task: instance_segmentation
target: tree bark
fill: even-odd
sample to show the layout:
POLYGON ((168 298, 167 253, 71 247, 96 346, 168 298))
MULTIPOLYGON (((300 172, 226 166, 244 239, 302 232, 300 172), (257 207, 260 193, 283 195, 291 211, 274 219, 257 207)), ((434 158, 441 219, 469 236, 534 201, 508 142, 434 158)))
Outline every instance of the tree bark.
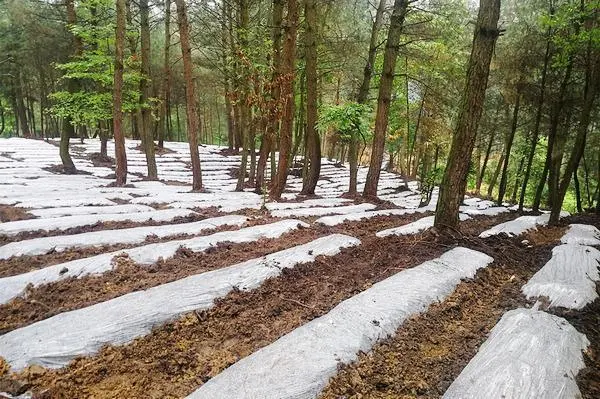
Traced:
POLYGON ((389 28, 383 62, 383 69, 379 87, 378 99, 371 159, 363 194, 366 197, 377 197, 377 188, 382 165, 388 119, 391 100, 391 93, 393 84, 395 68, 399 49, 399 44, 408 5, 407 0, 395 0, 389 28))
POLYGON ((307 195, 314 195, 316 186, 320 175, 321 159, 321 147, 319 134, 316 127, 318 115, 317 114, 318 101, 317 84, 317 46, 316 41, 317 13, 315 0, 305 0, 305 24, 306 22, 305 36, 306 104, 306 146, 308 159, 305 158, 305 164, 308 160, 308 169, 301 193, 307 195))
POLYGON ((491 199, 493 195, 493 191, 496 184, 501 171, 505 156, 504 148, 503 148, 501 156, 495 170, 487 190, 487 197, 491 199))
POLYGON ((270 194, 272 198, 276 200, 280 199, 286 185, 289 161, 289 155, 292 144, 293 123, 294 115, 294 87, 295 67, 296 41, 298 17, 298 7, 297 0, 287 0, 287 13, 286 22, 284 27, 285 35, 285 39, 282 52, 281 73, 281 79, 282 81, 280 95, 283 110, 281 122, 279 146, 279 161, 277 167, 277 173, 274 180, 270 194))
POLYGON ((163 63, 162 99, 159 126, 159 148, 163 148, 165 137, 171 138, 169 129, 168 116, 170 112, 171 71, 170 64, 170 56, 171 34, 170 30, 171 8, 171 0, 164 0, 165 14, 165 23, 164 27, 165 31, 164 56, 163 63))
POLYGON ((376 12, 371 31, 370 41, 367 62, 363 71, 363 78, 359 88, 356 100, 359 104, 363 104, 367 102, 370 89, 371 80, 374 69, 378 46, 378 39, 380 30, 383 23, 383 18, 386 4, 386 0, 380 0, 376 12))
MULTIPOLYGON (((241 123, 238 129, 241 134, 242 152, 241 160, 236 188, 236 191, 243 191, 246 176, 247 164, 250 147, 250 121, 251 117, 250 106, 250 72, 248 62, 242 61, 240 64, 242 97, 239 105, 240 111, 240 117, 241 123)), ((239 6, 239 23, 238 38, 240 45, 242 54, 247 54, 249 47, 248 33, 249 19, 249 4, 248 0, 238 0, 239 6)))
POLYGON ((231 99, 231 93, 230 70, 228 63, 228 58, 227 53, 231 47, 230 44, 230 36, 229 23, 230 17, 229 4, 224 0, 221 5, 222 9, 222 24, 221 28, 222 52, 223 74, 224 96, 226 112, 228 145, 229 150, 233 150, 234 146, 235 128, 233 110, 231 99))
POLYGON ((192 191, 198 191, 202 190, 202 177, 197 138, 199 127, 199 122, 196 101, 191 52, 191 48, 189 40, 189 26, 186 8, 184 0, 175 0, 177 9, 179 32, 182 56, 186 94, 187 128, 187 135, 189 144, 193 177, 192 184, 192 191))
POLYGON ((482 112, 488 80, 490 63, 499 33, 497 25, 500 13, 500 0, 480 0, 480 6, 474 35, 472 51, 467 72, 466 86, 462 100, 446 168, 440 189, 440 193, 435 218, 434 226, 439 229, 449 228, 454 229, 458 227, 459 219, 459 208, 465 193, 469 164, 477 132, 478 125, 482 112))
MULTIPOLYGON (((561 83, 555 106, 553 108, 550 121, 550 130, 548 136, 548 148, 546 158, 546 163, 548 170, 547 174, 548 178, 548 201, 552 209, 554 203, 558 202, 559 192, 559 185, 560 171, 564 148, 565 134, 559 134, 559 128, 561 115, 564 107, 566 93, 572 72, 573 62, 573 58, 570 57, 563 79, 561 83)), ((564 128, 568 130, 569 127, 570 113, 564 128)), ((555 224, 559 221, 551 218, 548 224, 555 224)), ((535 206, 539 207, 539 202, 534 203, 534 211, 538 209, 535 206)), ((543 192, 543 184, 546 182, 541 180, 540 185, 543 192)), ((540 186, 537 190, 540 191, 540 186)))
POLYGON ((521 172, 523 165, 525 161, 525 157, 523 156, 522 156, 519 162, 517 170, 515 179, 515 183, 513 187, 513 191, 510 200, 511 204, 515 204, 516 202, 517 195, 520 184, 521 172))
MULTIPOLYGON (((550 59, 550 40, 551 30, 549 27, 547 34, 548 38, 544 58, 544 63, 542 71, 540 87, 540 94, 538 98, 534 127, 531 142, 531 148, 528 156, 527 163, 520 194, 518 211, 521 213, 523 210, 526 192, 531 173, 535 153, 539 138, 539 131, 544 103, 548 67, 550 59)), ((553 14, 553 9, 550 9, 551 15, 553 14)))
POLYGON ((486 151, 481 169, 476 181, 476 194, 480 194, 481 187, 485 174, 490 155, 491 155, 491 151, 496 135, 499 109, 498 107, 495 117, 491 132, 491 136, 487 146, 486 151))
POLYGON ((16 96, 17 112, 16 119, 20 126, 21 133, 23 137, 29 138, 31 135, 27 117, 27 110, 25 105, 23 92, 22 87, 21 76, 20 69, 15 72, 16 75, 15 80, 15 92, 16 96))
POLYGON ((501 206, 506 192, 507 187, 508 173, 508 169, 510 161, 510 156, 513 143, 517 128, 519 110, 521 98, 520 87, 517 93, 517 97, 516 102, 514 106, 511 127, 509 134, 507 138, 506 147, 506 153, 502 169, 501 179, 500 181, 498 198, 497 202, 499 206, 501 206))
POLYGON ((141 59, 141 71, 143 76, 140 82, 141 121, 141 134, 144 138, 143 144, 147 165, 148 179, 157 181, 158 177, 155 155, 154 140, 150 118, 151 114, 148 101, 151 96, 149 81, 151 74, 151 64, 150 66, 151 48, 149 18, 149 7, 148 0, 139 0, 140 20, 141 59))
POLYGON ((273 0, 272 31, 272 39, 273 43, 272 54, 272 81, 270 90, 269 107, 269 121, 264 132, 259 151, 259 157, 257 165, 255 190, 258 194, 263 192, 265 170, 270 152, 272 158, 271 175, 274 175, 274 146, 276 134, 279 126, 279 109, 281 70, 281 53, 282 31, 283 14, 285 2, 284 0, 273 0))
POLYGON ((576 138, 572 150, 565 168, 564 174, 558 188, 558 194, 556 198, 556 202, 553 201, 549 223, 554 224, 558 223, 563 202, 570 183, 571 178, 577 171, 579 164, 584 152, 589 127, 594 104, 600 84, 600 57, 591 48, 591 41, 588 46, 588 50, 584 89, 584 93, 583 104, 578 125, 576 138))
POLYGON ((115 143, 116 177, 115 185, 122 186, 126 184, 127 176, 127 160, 126 156, 124 134, 122 130, 123 117, 122 104, 123 79, 124 65, 123 65, 126 24, 126 7, 125 0, 116 0, 116 29, 115 52, 114 78, 113 87, 113 131, 115 143))

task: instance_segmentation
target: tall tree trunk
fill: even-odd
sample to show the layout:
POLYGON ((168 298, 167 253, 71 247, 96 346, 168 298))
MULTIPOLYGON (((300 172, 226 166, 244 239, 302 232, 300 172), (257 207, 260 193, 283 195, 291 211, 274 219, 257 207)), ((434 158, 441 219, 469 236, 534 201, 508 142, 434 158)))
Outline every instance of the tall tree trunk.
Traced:
POLYGON ((457 228, 459 221, 459 208, 465 194, 469 164, 477 132, 478 125, 482 112, 489 73, 490 64, 495 45, 499 32, 497 25, 500 13, 500 0, 480 0, 480 4, 473 42, 473 46, 468 68, 465 91, 463 96, 446 168, 440 190, 434 225, 437 229, 457 228))
POLYGON ((532 206, 532 212, 539 212, 541 204, 543 194, 548 178, 548 174, 550 165, 550 161, 554 139, 555 138, 549 137, 548 140, 548 145, 546 157, 541 177, 536 188, 536 192, 532 206))
POLYGON ((0 101, 0 134, 1 136, 4 132, 5 128, 5 118, 4 109, 1 98, 0 101))
POLYGON ((399 44, 408 5, 407 0, 395 0, 389 28, 383 62, 383 69, 381 78, 379 88, 374 135, 371 159, 363 194, 366 197, 377 197, 377 188, 382 165, 388 119, 391 100, 391 93, 393 84, 395 68, 399 49, 399 44))
POLYGON ((116 0, 116 29, 115 52, 114 78, 113 87, 113 131, 115 143, 116 177, 116 186, 122 186, 126 184, 127 176, 127 162, 124 135, 122 128, 123 120, 122 100, 123 98, 123 79, 124 65, 123 65, 126 24, 126 7, 125 0, 116 0))
POLYGON ((557 224, 560 216, 560 211, 572 177, 577 171, 581 159, 584 153, 586 141, 595 99, 600 85, 600 57, 596 52, 592 50, 590 41, 588 48, 586 71, 585 77, 583 103, 577 130, 577 135, 571 153, 567 162, 562 180, 560 182, 556 199, 552 204, 550 219, 550 224, 557 224))
POLYGON ((363 104, 367 102, 370 88, 371 79, 374 71, 376 55, 377 55, 379 33, 381 29, 386 4, 386 0, 380 0, 372 26, 367 61, 363 71, 363 78, 359 88, 356 100, 359 104, 363 104))
POLYGON ((17 109, 17 121, 20 126, 21 133, 23 137, 30 138, 31 134, 28 122, 27 114, 27 110, 25 105, 24 96, 22 88, 22 83, 20 69, 15 72, 16 75, 15 80, 15 89, 17 109))
MULTIPOLYGON (((573 64, 573 58, 570 56, 564 77, 561 83, 555 106, 553 107, 550 122, 550 130, 548 136, 548 149, 546 158, 546 162, 548 169, 548 201, 551 208, 555 202, 558 202, 559 194, 559 184, 560 172, 564 149, 564 143, 566 140, 566 132, 559 135, 559 130, 560 120, 564 106, 566 93, 570 80, 573 64)), ((568 131, 569 127, 570 115, 571 109, 567 117, 567 123, 565 123, 565 130, 568 131)), ((552 216, 548 224, 556 224, 558 219, 552 220, 552 216)), ((540 185, 544 183, 540 181, 540 185)))
POLYGON ((276 200, 280 199, 286 185, 290 152, 292 144, 293 123, 294 115, 294 87, 295 69, 296 43, 298 16, 298 7, 297 0, 287 0, 287 15, 284 28, 285 34, 285 39, 282 52, 281 71, 280 77, 282 81, 280 93, 281 102, 283 110, 281 122, 279 146, 279 161, 277 167, 277 173, 271 189, 271 197, 276 200))
MULTIPOLYGON (((76 173, 76 169, 69 152, 70 137, 74 136, 74 127, 69 117, 63 119, 63 126, 60 132, 60 139, 59 150, 64 172, 69 174, 76 173)), ((76 14, 74 0, 66 0, 65 5, 66 5, 67 23, 72 27, 76 22, 76 14)), ((76 35, 72 35, 73 48, 75 57, 81 53, 81 41, 76 35)), ((68 88, 69 92, 73 92, 77 91, 77 82, 73 79, 69 79, 68 84, 68 88)))
POLYGON ((171 71, 170 64, 170 56, 171 34, 170 28, 171 10, 171 0, 164 0, 165 14, 165 37, 164 50, 163 69, 162 92, 162 101, 160 113, 159 128, 159 148, 163 148, 165 136, 171 139, 169 130, 168 115, 170 111, 171 71))
MULTIPOLYGON (((530 177, 535 153, 539 138, 539 131, 544 103, 547 74, 548 67, 550 59, 550 46, 551 42, 550 40, 551 30, 549 27, 547 34, 548 39, 546 45, 546 49, 544 59, 544 63, 542 71, 540 87, 540 95, 538 96, 537 107, 533 131, 531 141, 531 148, 528 156, 527 163, 520 194, 518 211, 522 213, 524 204, 527 187, 530 177)), ((553 13, 553 9, 550 10, 551 16, 553 13)))
POLYGON ((578 177, 577 173, 577 169, 573 174, 573 178, 576 196, 576 202, 577 212, 582 213, 583 211, 581 195, 580 186, 578 177))
MULTIPOLYGON (((274 147, 276 135, 279 125, 280 120, 279 115, 280 86, 281 60, 282 25, 285 0, 273 0, 272 23, 272 39, 273 43, 272 54, 272 74, 269 103, 269 121, 266 126, 260 146, 255 188, 257 193, 262 193, 263 189, 265 171, 269 154, 271 153, 272 164, 271 167, 271 174, 273 177, 275 172, 274 153, 274 147)), ((272 176, 270 180, 275 180, 272 176)))
POLYGON ((504 162, 505 156, 504 148, 503 148, 501 156, 495 170, 487 190, 487 197, 492 199, 493 195, 493 191, 496 184, 502 168, 504 162))
POLYGON ((306 83, 306 145, 309 165, 308 168, 308 173, 303 185, 302 193, 308 195, 313 195, 320 175, 321 159, 321 147, 319 134, 316 126, 318 117, 317 112, 318 101, 317 84, 317 46, 316 42, 317 12, 315 0, 305 0, 305 19, 306 27, 305 31, 306 83))
POLYGON ((508 169, 510 161, 510 156, 513 143, 517 128, 518 116, 520 105, 521 98, 520 87, 517 91, 517 97, 515 105, 513 110, 513 114, 510 132, 507 138, 506 147, 506 154, 503 165, 500 183, 499 188, 498 200, 497 201, 499 206, 501 206, 506 192, 507 187, 508 173, 508 169))
POLYGON ((496 136, 498 121, 499 109, 498 107, 495 117, 494 122, 492 125, 491 134, 486 151, 481 169, 476 181, 476 194, 480 194, 481 187, 485 174, 490 155, 491 155, 491 150, 496 136))
MULTIPOLYGON (((375 67, 375 62, 378 50, 379 43, 378 38, 383 22, 384 13, 386 5, 386 0, 380 0, 376 11, 375 18, 372 25, 367 61, 363 71, 363 78, 357 94, 356 100, 358 104, 363 104, 367 103, 370 91, 371 80, 375 67)), ((353 133, 349 145, 350 181, 348 192, 349 195, 355 195, 357 191, 358 153, 359 140, 358 135, 353 133)))
POLYGON ((516 202, 517 195, 520 184, 521 172, 523 165, 525 161, 525 157, 523 156, 522 156, 519 162, 519 163, 515 179, 515 183, 513 187, 513 191, 510 200, 511 204, 515 204, 516 202))
POLYGON ((142 129, 140 133, 144 138, 143 145, 147 163, 148 179, 157 181, 158 177, 155 156, 154 140, 151 123, 151 111, 147 103, 151 95, 151 88, 149 82, 151 74, 151 67, 150 63, 151 51, 149 18, 149 7, 148 0, 139 0, 140 20, 141 58, 141 68, 143 77, 140 83, 140 101, 142 105, 141 112, 141 123, 142 129))
POLYGON ((186 90, 187 131, 187 135, 189 144, 193 177, 192 186, 192 191, 197 191, 202 190, 202 177, 197 138, 199 126, 199 122, 196 101, 191 52, 191 48, 189 40, 189 26, 186 8, 184 0, 175 0, 177 9, 179 32, 182 55, 184 78, 186 90))
MULTIPOLYGON (((242 153, 236 188, 236 191, 243 191, 244 187, 250 144, 250 121, 251 117, 250 106, 250 98, 251 94, 250 81, 250 72, 248 62, 240 62, 242 98, 239 105, 240 111, 241 123, 238 128, 241 133, 242 147, 242 153)), ((242 53, 245 57, 248 53, 249 47, 248 31, 249 21, 249 4, 248 0, 238 0, 239 6, 239 23, 238 38, 242 53)))
POLYGON ((229 25, 230 17, 229 4, 224 0, 221 5, 222 9, 222 25, 221 29, 222 51, 223 74, 224 94, 224 98, 226 111, 228 146, 229 150, 233 150, 234 146, 235 128, 233 110, 231 99, 231 89, 229 59, 227 54, 231 47, 230 44, 230 34, 229 25))

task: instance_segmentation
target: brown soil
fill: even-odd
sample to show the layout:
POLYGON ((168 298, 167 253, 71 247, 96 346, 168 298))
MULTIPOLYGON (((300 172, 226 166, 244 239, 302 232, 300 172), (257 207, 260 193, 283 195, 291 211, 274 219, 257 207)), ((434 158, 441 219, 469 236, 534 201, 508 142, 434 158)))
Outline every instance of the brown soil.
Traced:
POLYGON ((23 208, 18 207, 10 205, 0 205, 0 222, 8 222, 21 220, 32 219, 36 217, 30 214, 23 208))
MULTIPOLYGON (((437 256, 456 244, 435 237, 431 232, 413 236, 378 238, 372 234, 376 231, 412 221, 417 217, 412 215, 401 217, 383 217, 361 222, 348 223, 331 228, 318 228, 322 233, 341 232, 362 238, 362 244, 358 247, 346 249, 334 257, 319 257, 315 262, 284 271, 280 277, 268 280, 259 288, 250 292, 234 292, 217 302, 214 308, 204 312, 188 314, 177 321, 157 328, 149 335, 136 340, 129 345, 105 348, 95 357, 78 359, 65 369, 49 371, 35 377, 24 373, 19 376, 27 379, 40 391, 48 389, 45 397, 97 397, 108 398, 127 397, 159 398, 184 396, 237 360, 264 346, 308 321, 324 314, 340 302, 364 290, 373 284, 403 269, 412 267, 437 256)), ((298 240, 286 238, 277 240, 296 244, 298 240)), ((240 254, 236 253, 234 260, 239 261, 240 254)))
MULTIPOLYGON (((158 156, 166 154, 175 153, 176 151, 170 149, 165 147, 162 148, 155 144, 154 148, 155 150, 155 155, 159 155, 158 156)), ((145 153, 145 149, 140 145, 137 146, 132 149, 145 153)))
POLYGON ((263 239, 256 242, 241 244, 223 243, 204 252, 196 253, 181 248, 172 259, 160 261, 150 266, 139 266, 124 256, 115 257, 115 268, 101 275, 78 278, 70 278, 32 288, 27 293, 25 297, 20 297, 0 306, 0 334, 2 334, 57 314, 102 302, 133 291, 143 290, 195 274, 228 266, 310 241, 322 235, 318 230, 300 229, 276 239, 263 239))
POLYGON ((439 254, 443 249, 428 239, 415 243, 399 237, 388 240, 372 238, 360 247, 346 250, 334 257, 321 257, 316 262, 285 271, 280 277, 269 280, 256 290, 249 292, 234 292, 221 300, 210 311, 188 314, 177 321, 155 329, 151 334, 122 347, 106 347, 96 357, 77 360, 65 369, 48 372, 33 381, 34 385, 48 389, 51 398, 92 397, 115 398, 119 397, 146 398, 181 397, 187 394, 237 360, 270 343, 301 325, 327 312, 339 302, 352 296, 394 273, 407 267, 411 267, 439 254), (389 248, 410 248, 410 256, 397 257, 389 248))
MULTIPOLYGON (((580 311, 576 312, 572 311, 559 311, 553 312, 566 319, 580 332, 585 334, 590 342, 590 346, 584 354, 584 358, 586 367, 580 371, 577 377, 577 384, 582 394, 582 399, 596 399, 600 398, 600 300, 596 300, 580 311)), ((597 283, 596 289, 600 296, 600 283, 597 283)))
MULTIPOLYGON (((580 332, 585 334, 590 342, 590 346, 584 354, 584 358, 586 366, 577 376, 577 383, 582 395, 583 399, 595 399, 600 398, 600 300, 596 300, 580 311, 568 311, 563 309, 552 312, 565 318, 580 332)), ((600 214, 590 213, 576 215, 565 219, 565 223, 577 223, 588 224, 600 228, 600 214)), ((597 283, 596 288, 600 296, 600 283, 597 283)))
POLYGON ((43 170, 56 174, 66 174, 73 175, 71 174, 84 175, 90 175, 93 173, 89 172, 80 170, 76 170, 73 172, 68 171, 70 172, 65 171, 64 165, 60 164, 51 165, 51 166, 40 168, 43 170))
POLYGON ((485 269, 479 271, 473 280, 462 282, 445 301, 433 305, 422 315, 413 317, 403 324, 395 336, 377 344, 369 354, 361 354, 357 362, 343 368, 322 393, 321 398, 439 398, 475 354, 480 345, 485 341, 489 332, 505 311, 527 304, 520 291, 521 286, 549 259, 552 245, 544 245, 528 249, 517 240, 504 237, 484 239, 465 239, 461 244, 487 253, 495 258, 494 263, 485 269))
POLYGON ((98 167, 114 168, 115 164, 115 160, 111 157, 97 152, 95 152, 88 155, 87 158, 88 159, 92 162, 93 166, 98 167))
MULTIPOLYGON (((156 243, 189 238, 196 236, 201 236, 224 231, 237 230, 238 226, 221 226, 215 229, 204 229, 194 234, 181 234, 159 238, 154 235, 148 235, 144 241, 136 244, 122 244, 108 245, 97 247, 81 248, 68 250, 60 252, 52 252, 44 255, 12 257, 4 260, 0 260, 0 278, 16 275, 56 264, 84 258, 100 254, 134 247, 152 243, 156 243)), ((245 227, 258 224, 254 220, 252 224, 248 223, 245 227)))

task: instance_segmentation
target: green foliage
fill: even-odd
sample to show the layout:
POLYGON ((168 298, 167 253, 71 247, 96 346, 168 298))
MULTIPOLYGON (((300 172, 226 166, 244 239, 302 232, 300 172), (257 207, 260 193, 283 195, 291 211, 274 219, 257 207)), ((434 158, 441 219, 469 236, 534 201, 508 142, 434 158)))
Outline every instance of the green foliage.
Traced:
POLYGON ((329 105, 321 107, 319 120, 317 126, 318 129, 323 132, 331 130, 335 131, 339 136, 342 142, 346 143, 350 142, 351 138, 355 135, 362 137, 363 141, 368 141, 371 136, 369 122, 370 108, 366 105, 353 102, 348 102, 340 105, 329 105))
MULTIPOLYGON (((80 125, 95 126, 98 122, 110 120, 112 116, 112 107, 114 48, 114 13, 112 9, 112 2, 105 0, 87 0, 80 3, 78 9, 78 24, 69 27, 71 33, 80 40, 83 48, 82 54, 73 56, 68 62, 55 64, 56 69, 63 73, 60 81, 64 82, 64 89, 52 93, 48 96, 52 101, 51 112, 56 116, 70 118, 73 124, 80 125)), ((144 77, 140 72, 140 63, 134 53, 124 61, 123 112, 132 112, 151 104, 139 104, 140 93, 139 88, 140 82, 144 77)))

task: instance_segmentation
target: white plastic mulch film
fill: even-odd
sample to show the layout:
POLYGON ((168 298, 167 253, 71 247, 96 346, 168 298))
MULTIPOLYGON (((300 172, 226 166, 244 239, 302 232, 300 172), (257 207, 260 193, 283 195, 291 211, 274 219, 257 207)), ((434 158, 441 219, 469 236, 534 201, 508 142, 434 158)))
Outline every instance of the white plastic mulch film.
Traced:
POLYGON ((119 244, 135 244, 144 242, 148 236, 155 236, 161 238, 183 234, 195 235, 206 229, 212 229, 226 225, 241 226, 247 221, 247 217, 239 215, 227 215, 218 217, 205 219, 197 222, 151 226, 145 226, 130 228, 110 230, 103 230, 77 234, 42 237, 10 243, 0 246, 0 259, 7 259, 13 256, 27 256, 40 255, 52 252, 61 252, 68 249, 119 244))
POLYGON ((308 227, 309 225, 298 220, 289 219, 263 225, 259 225, 232 231, 219 232, 211 235, 144 245, 128 249, 112 252, 58 264, 15 276, 0 278, 0 305, 24 293, 28 286, 37 286, 70 277, 78 278, 90 274, 100 274, 112 269, 114 256, 126 255, 134 262, 140 264, 151 264, 161 259, 168 259, 175 255, 178 249, 183 247, 194 252, 200 252, 215 246, 220 242, 229 242, 240 243, 256 241, 261 238, 276 238, 301 226, 308 227))
POLYGON ((494 260, 483 253, 460 247, 449 251, 440 257, 399 273, 376 284, 365 291, 342 302, 327 314, 300 327, 271 344, 236 363, 198 389, 189 398, 224 399, 261 398, 265 399, 302 398, 315 398, 331 376, 335 375, 340 364, 346 364, 356 360, 359 351, 368 351, 378 341, 392 334, 410 316, 424 311, 432 303, 443 299, 453 291, 462 278, 473 277, 478 269, 486 266, 494 260))
POLYGON ((103 222, 116 222, 125 221, 140 222, 153 221, 157 222, 170 221, 176 218, 190 216, 196 214, 193 211, 180 209, 164 209, 138 213, 96 214, 86 214, 71 216, 66 216, 47 218, 21 220, 12 222, 0 223, 0 235, 13 236, 23 232, 43 230, 43 231, 64 230, 71 228, 92 225, 103 222))
MULTIPOLYGON (((410 235, 417 234, 426 230, 430 229, 434 224, 435 216, 429 216, 419 219, 414 222, 405 225, 384 230, 377 232, 376 235, 378 237, 386 237, 392 235, 410 235)), ((459 220, 464 221, 472 218, 470 216, 463 213, 459 213, 459 220)))
POLYGON ((551 306, 572 309, 581 309, 598 298, 596 287, 596 282, 600 280, 600 251, 590 245, 600 245, 598 230, 592 226, 576 224, 571 226, 561 240, 564 244, 553 248, 551 259, 523 286, 522 291, 528 298, 537 297, 545 297, 549 299, 551 306))
POLYGON ((65 366, 74 356, 91 355, 107 344, 123 344, 148 333, 152 328, 175 318, 185 312, 212 307, 215 299, 225 296, 235 287, 245 291, 259 287, 266 279, 279 275, 284 268, 292 268, 301 263, 312 262, 318 255, 331 256, 337 254, 342 248, 360 245, 359 239, 340 234, 333 234, 311 242, 221 269, 199 274, 142 291, 135 292, 88 307, 60 314, 0 336, 0 353, 14 370, 20 370, 29 365, 36 364, 52 368, 65 366))
MULTIPOLYGON (((542 226, 548 223, 550 214, 546 213, 538 216, 522 216, 495 226, 481 233, 479 237, 485 238, 503 233, 509 236, 518 236, 529 230, 537 229, 538 226, 542 226)), ((568 212, 562 211, 560 217, 570 216, 568 212)))
POLYGON ((586 337, 577 331, 565 319, 540 311, 525 309, 516 309, 506 313, 492 330, 490 335, 477 354, 462 371, 443 396, 444 399, 480 399, 484 398, 495 399, 572 399, 581 397, 575 378, 579 370, 585 367, 582 352, 590 344, 586 337))

